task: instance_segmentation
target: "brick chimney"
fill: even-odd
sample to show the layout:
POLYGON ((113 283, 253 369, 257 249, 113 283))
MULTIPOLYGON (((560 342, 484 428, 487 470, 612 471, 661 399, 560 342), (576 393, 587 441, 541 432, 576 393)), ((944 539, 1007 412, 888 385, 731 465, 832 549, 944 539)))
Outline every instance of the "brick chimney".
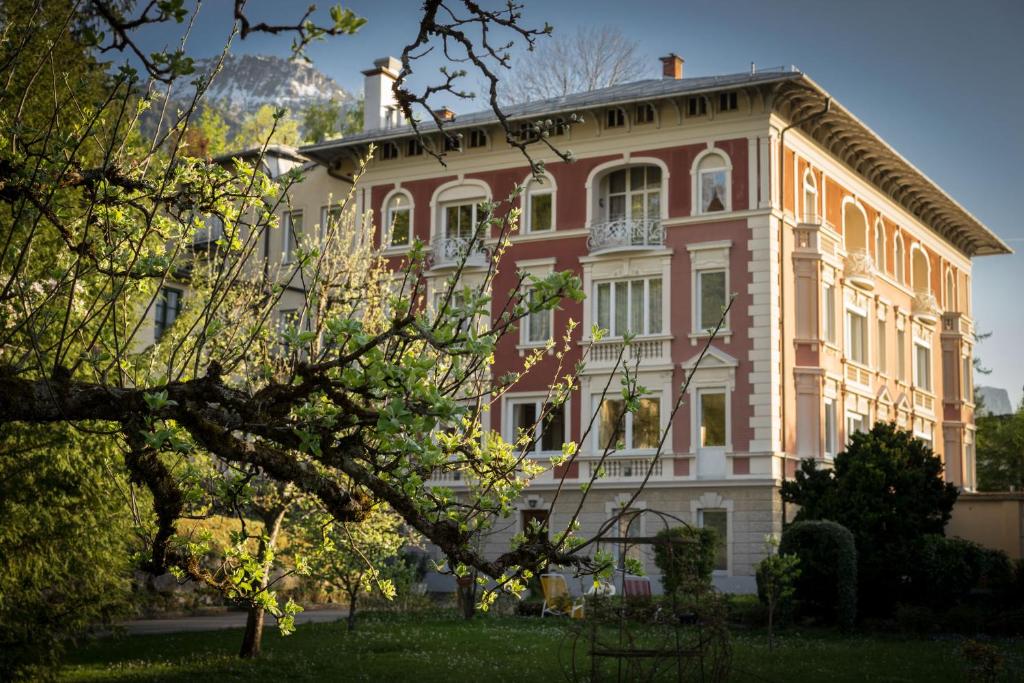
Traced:
POLYGON ((442 121, 447 122, 453 121, 457 114, 446 106, 434 111, 435 113, 442 121))
POLYGON ((670 53, 660 59, 663 68, 662 72, 663 78, 679 80, 683 78, 683 67, 684 61, 682 57, 674 53, 670 53))
POLYGON ((365 96, 364 105, 364 132, 389 128, 401 124, 400 115, 392 89, 393 83, 397 78, 401 69, 401 61, 391 56, 375 60, 373 68, 362 72, 365 78, 364 85, 365 96))

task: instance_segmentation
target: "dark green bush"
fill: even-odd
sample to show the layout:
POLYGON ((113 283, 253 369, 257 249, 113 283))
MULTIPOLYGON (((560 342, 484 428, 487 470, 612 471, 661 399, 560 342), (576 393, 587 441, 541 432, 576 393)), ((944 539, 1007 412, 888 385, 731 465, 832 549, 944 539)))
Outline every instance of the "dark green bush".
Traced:
POLYGON ((935 609, 946 609, 964 602, 972 596, 978 599, 991 598, 993 602, 1001 603, 1012 593, 1014 581, 1013 564, 1004 552, 985 548, 976 543, 958 538, 948 538, 936 535, 928 535, 921 538, 917 544, 914 561, 911 565, 909 573, 908 597, 915 603, 935 609))
POLYGON ((794 478, 783 483, 780 493, 784 501, 801 507, 795 520, 832 520, 846 527, 854 536, 858 559, 860 611, 868 615, 889 615, 898 602, 905 601, 905 578, 916 564, 915 545, 924 534, 942 534, 958 495, 956 487, 943 479, 943 460, 935 455, 928 444, 890 423, 876 423, 868 433, 855 432, 845 451, 837 455, 831 468, 813 460, 804 460, 794 478))
POLYGON ((800 559, 801 574, 796 581, 796 598, 799 612, 824 619, 845 628, 852 628, 856 616, 857 594, 857 552, 851 532, 841 525, 829 520, 795 522, 787 526, 783 534, 779 548, 779 554, 796 554, 800 559))
POLYGON ((749 628, 759 628, 765 626, 767 622, 767 609, 755 595, 731 594, 726 596, 726 605, 728 623, 749 628))
POLYGON ((717 536, 713 529, 680 526, 664 529, 656 534, 656 541, 654 545, 654 562, 662 573, 662 581, 665 592, 697 593, 708 589, 711 585, 711 579, 715 564, 717 536))

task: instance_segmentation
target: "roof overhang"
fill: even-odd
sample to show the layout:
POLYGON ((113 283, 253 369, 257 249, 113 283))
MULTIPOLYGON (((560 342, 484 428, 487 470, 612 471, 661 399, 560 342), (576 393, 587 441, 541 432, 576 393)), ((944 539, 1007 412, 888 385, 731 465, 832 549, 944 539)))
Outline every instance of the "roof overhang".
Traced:
POLYGON ((1013 250, 988 228, 923 173, 890 146, 877 134, 833 98, 828 112, 814 118, 806 115, 824 110, 826 101, 832 96, 805 75, 798 79, 778 84, 773 99, 773 108, 780 116, 791 121, 804 120, 797 127, 859 175, 863 177, 958 249, 970 256, 1009 254, 1013 250))

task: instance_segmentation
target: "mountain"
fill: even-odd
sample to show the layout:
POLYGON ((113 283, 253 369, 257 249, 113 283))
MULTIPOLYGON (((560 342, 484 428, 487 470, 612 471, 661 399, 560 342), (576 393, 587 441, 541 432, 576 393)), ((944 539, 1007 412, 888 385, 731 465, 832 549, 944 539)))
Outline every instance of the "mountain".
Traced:
MULTIPOLYGON (((302 123, 302 111, 311 103, 337 101, 343 111, 357 105, 355 97, 309 63, 262 55, 229 55, 224 58, 223 66, 206 92, 203 103, 219 109, 228 127, 228 138, 232 139, 238 131, 244 118, 264 105, 285 107, 291 117, 302 123)), ((147 136, 153 133, 161 122, 160 106, 154 106, 145 113, 142 120, 142 130, 147 136)), ((176 108, 183 109, 191 103, 195 90, 190 86, 181 89, 171 97, 176 108)), ((208 74, 216 67, 217 59, 197 59, 195 63, 196 73, 208 74)), ((162 124, 166 126, 169 120, 163 119, 162 124)), ((182 78, 182 83, 192 80, 182 78)))
MULTIPOLYGON (((351 105, 355 98, 331 79, 308 63, 272 56, 250 55, 229 55, 224 59, 223 68, 214 79, 206 95, 207 101, 222 107, 229 113, 238 115, 254 111, 264 104, 283 106, 295 114, 312 102, 325 102, 334 99, 344 105, 351 105)), ((195 62, 196 72, 209 73, 217 63, 217 59, 202 59, 195 62)))
POLYGON ((979 415, 1004 415, 1014 413, 1012 406, 1007 390, 1000 388, 984 386, 977 386, 975 390, 976 395, 982 404, 983 408, 979 411, 979 415))

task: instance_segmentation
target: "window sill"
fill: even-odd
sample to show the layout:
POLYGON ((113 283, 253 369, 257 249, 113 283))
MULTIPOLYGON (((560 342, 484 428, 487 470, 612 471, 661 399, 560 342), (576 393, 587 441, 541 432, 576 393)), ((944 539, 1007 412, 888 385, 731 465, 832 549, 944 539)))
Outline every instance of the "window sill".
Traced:
POLYGON ((393 246, 385 247, 382 251, 383 255, 388 256, 403 255, 411 250, 411 245, 402 245, 400 246, 393 246))
POLYGON ((582 229, 572 229, 560 230, 554 228, 551 230, 536 232, 518 232, 507 237, 508 241, 513 244, 524 242, 541 241, 563 238, 568 238, 584 236, 588 234, 586 230, 582 229))
POLYGON ((520 356, 524 356, 529 352, 547 349, 547 355, 554 355, 554 344, 550 345, 550 348, 546 348, 549 346, 549 341, 543 342, 519 343, 516 347, 517 351, 520 356))
MULTIPOLYGON (((692 346, 696 346, 702 340, 707 340, 713 336, 711 332, 692 332, 688 335, 692 346)), ((723 340, 726 343, 730 343, 733 332, 731 329, 723 328, 714 334, 714 338, 723 340)))

